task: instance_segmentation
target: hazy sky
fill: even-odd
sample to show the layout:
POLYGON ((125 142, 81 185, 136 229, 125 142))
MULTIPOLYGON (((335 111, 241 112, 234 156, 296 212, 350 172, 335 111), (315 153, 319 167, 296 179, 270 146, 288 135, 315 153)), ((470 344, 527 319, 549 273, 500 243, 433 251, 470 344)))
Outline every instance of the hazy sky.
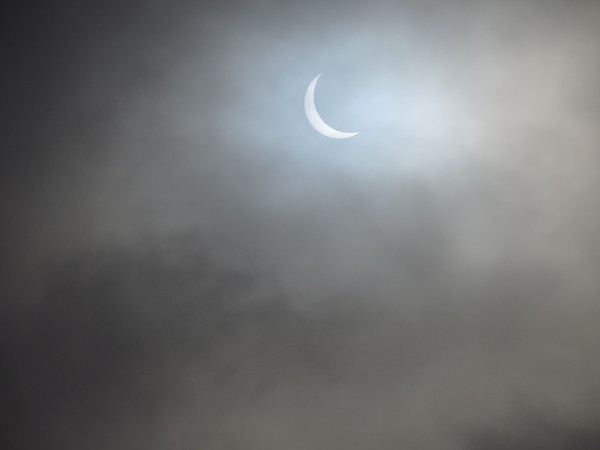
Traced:
POLYGON ((600 3, 593 1, 526 0, 522 1, 131 1, 25 3, 5 17, 0 170, 0 365, 5 381, 0 399, 5 411, 0 434, 10 449, 287 450, 427 450, 598 449, 600 443, 600 3), (315 98, 321 115, 334 128, 361 133, 348 140, 326 139, 310 127, 303 112, 303 97, 309 82, 321 72, 315 98))

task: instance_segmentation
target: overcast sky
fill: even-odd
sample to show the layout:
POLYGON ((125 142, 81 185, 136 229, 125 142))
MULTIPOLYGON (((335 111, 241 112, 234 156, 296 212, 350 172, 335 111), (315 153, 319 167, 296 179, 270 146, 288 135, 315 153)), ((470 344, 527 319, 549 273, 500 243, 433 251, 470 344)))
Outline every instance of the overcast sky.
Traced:
POLYGON ((1 434, 9 449, 287 450, 427 450, 598 449, 600 438, 600 3, 593 1, 526 0, 522 1, 130 1, 26 3, 5 17, 0 170, 0 344, 5 416, 1 434), (361 133, 348 140, 327 139, 311 128, 303 112, 303 97, 309 82, 321 72, 315 99, 321 116, 334 128, 361 133))

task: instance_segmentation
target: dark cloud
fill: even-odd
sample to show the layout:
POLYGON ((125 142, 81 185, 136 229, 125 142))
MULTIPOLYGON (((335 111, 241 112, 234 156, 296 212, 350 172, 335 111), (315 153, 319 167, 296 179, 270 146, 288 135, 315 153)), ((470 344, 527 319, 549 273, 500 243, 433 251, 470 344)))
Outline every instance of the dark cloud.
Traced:
POLYGON ((0 338, 4 416, 1 432, 7 448, 290 449, 432 449, 583 449, 599 447, 600 364, 596 357, 600 336, 598 155, 600 10, 594 1, 428 2, 99 2, 19 6, 4 29, 10 66, 3 84, 1 177, 0 338), (321 113, 334 127, 362 132, 348 141, 327 140, 313 131, 304 118, 301 99, 310 80, 322 71, 317 100, 321 113))

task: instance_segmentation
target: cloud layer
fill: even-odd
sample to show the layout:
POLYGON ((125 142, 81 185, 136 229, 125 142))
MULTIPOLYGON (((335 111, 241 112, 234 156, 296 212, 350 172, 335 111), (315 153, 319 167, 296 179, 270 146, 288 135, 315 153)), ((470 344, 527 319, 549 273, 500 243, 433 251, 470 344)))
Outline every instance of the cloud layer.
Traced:
POLYGON ((600 9, 592 2, 439 2, 420 2, 132 2, 84 6, 66 3, 36 13, 17 11, 9 33, 15 69, 3 90, 6 94, 3 175, 0 334, 6 378, 4 433, 10 448, 286 449, 592 449, 599 445, 600 364, 596 357, 600 336, 598 155, 600 103, 598 89, 600 9), (317 105, 323 118, 335 128, 361 131, 345 142, 326 139, 310 129, 301 106, 305 88, 318 72, 317 105))

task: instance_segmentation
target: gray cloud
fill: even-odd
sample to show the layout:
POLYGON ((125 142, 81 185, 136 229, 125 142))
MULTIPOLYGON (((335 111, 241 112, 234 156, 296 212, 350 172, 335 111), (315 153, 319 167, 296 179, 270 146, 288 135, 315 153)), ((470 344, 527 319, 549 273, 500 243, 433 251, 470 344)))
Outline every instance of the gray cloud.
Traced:
POLYGON ((10 448, 289 449, 430 449, 597 448, 600 365, 597 361, 600 284, 598 136, 599 7, 592 2, 431 2, 180 2, 135 2, 92 6, 56 5, 33 20, 23 10, 11 31, 15 68, 6 97, 2 195, 1 318, 3 369, 7 376, 5 433, 10 448), (305 87, 320 72, 317 100, 322 116, 335 127, 362 132, 348 141, 327 140, 310 129, 301 107, 305 87))

